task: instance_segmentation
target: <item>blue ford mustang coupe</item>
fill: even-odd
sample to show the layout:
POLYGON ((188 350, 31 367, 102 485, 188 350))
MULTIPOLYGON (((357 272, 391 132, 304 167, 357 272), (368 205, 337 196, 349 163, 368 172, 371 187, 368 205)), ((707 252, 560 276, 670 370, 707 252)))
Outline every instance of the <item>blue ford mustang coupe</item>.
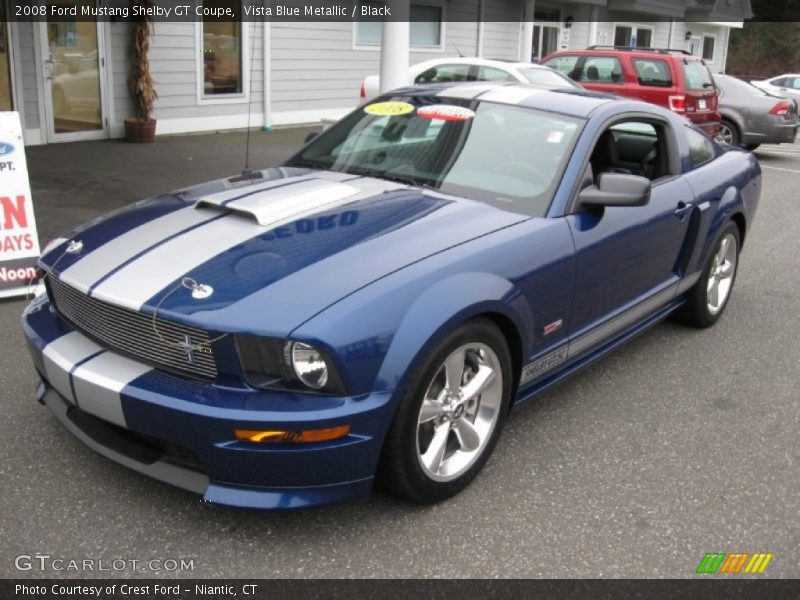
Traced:
POLYGON ((45 283, 23 315, 23 327, 40 381, 38 397, 73 435, 101 454, 142 473, 198 493, 211 502, 244 507, 287 508, 322 504, 367 495, 376 480, 392 493, 412 501, 436 502, 468 486, 490 456, 510 409, 673 313, 686 324, 705 328, 718 320, 731 296, 740 251, 755 213, 761 186, 760 166, 751 154, 718 145, 682 117, 653 105, 577 90, 469 83, 401 89, 361 107, 308 143, 282 166, 197 186, 146 200, 87 224, 49 244, 40 261, 45 283))

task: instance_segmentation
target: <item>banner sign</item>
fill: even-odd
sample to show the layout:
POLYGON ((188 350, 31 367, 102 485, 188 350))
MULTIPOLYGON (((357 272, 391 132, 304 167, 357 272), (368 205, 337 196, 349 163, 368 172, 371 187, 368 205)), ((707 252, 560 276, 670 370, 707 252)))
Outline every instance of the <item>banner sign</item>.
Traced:
POLYGON ((0 298, 25 294, 36 278, 36 266, 40 251, 32 202, 19 112, 0 112, 0 298))

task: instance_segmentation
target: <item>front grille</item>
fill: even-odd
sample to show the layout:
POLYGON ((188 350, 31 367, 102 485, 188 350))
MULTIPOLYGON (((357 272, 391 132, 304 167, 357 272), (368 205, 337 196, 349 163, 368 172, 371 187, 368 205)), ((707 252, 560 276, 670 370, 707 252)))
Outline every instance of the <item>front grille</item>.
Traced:
POLYGON ((52 277, 46 277, 51 298, 58 313, 75 328, 109 349, 153 365, 158 368, 203 380, 211 380, 217 376, 216 362, 211 350, 209 333, 205 331, 160 319, 155 320, 162 339, 155 333, 152 317, 132 310, 121 308, 89 296, 52 277), (187 342, 187 336, 190 344, 202 347, 205 351, 194 350, 190 355, 176 344, 187 342))

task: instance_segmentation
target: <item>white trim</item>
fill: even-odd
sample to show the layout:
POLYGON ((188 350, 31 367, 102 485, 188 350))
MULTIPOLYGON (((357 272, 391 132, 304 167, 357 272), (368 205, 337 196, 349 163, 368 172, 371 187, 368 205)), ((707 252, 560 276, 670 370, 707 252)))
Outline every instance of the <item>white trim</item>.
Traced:
MULTIPOLYGON (((439 45, 420 45, 410 44, 410 52, 418 52, 443 53, 446 49, 446 34, 447 6, 445 0, 416 0, 409 3, 409 11, 411 4, 420 5, 434 6, 441 9, 441 15, 439 35, 440 41, 439 45)), ((362 51, 374 51, 378 52, 382 49, 380 42, 374 44, 362 43, 358 42, 357 29, 359 21, 354 21, 352 28, 352 49, 362 51)))
POLYGON ((104 50, 103 54, 104 62, 104 67, 97 66, 101 77, 106 82, 104 83, 106 92, 105 97, 105 108, 103 116, 106 121, 103 128, 107 130, 107 137, 111 137, 111 127, 116 121, 116 110, 114 96, 113 61, 112 50, 113 42, 110 22, 104 21, 102 24, 102 34, 104 38, 104 50))
POLYGON ((16 61, 16 53, 14 50, 14 38, 10 20, 2 24, 5 28, 6 49, 8 68, 8 78, 11 106, 11 110, 19 112, 22 115, 18 101, 18 95, 17 91, 18 87, 16 61))
POLYGON ((24 129, 23 132, 24 146, 33 146, 40 145, 44 144, 41 129, 37 128, 31 129, 24 129))
POLYGON ((204 70, 203 51, 204 47, 202 21, 195 21, 196 42, 195 46, 196 54, 196 77, 197 85, 196 90, 197 106, 211 105, 246 104, 250 102, 250 55, 250 30, 255 27, 256 21, 240 21, 240 75, 242 79, 243 92, 232 94, 222 94, 206 96, 204 92, 204 70))
POLYGON ((262 21, 262 52, 263 74, 263 89, 262 93, 263 111, 264 115, 262 129, 269 130, 272 126, 272 75, 271 52, 271 21, 262 21))
POLYGON ((101 118, 100 128, 80 132, 60 133, 55 133, 54 112, 52 104, 52 96, 49 91, 51 87, 44 75, 44 53, 49 51, 49 43, 46 35, 48 20, 33 22, 35 66, 37 80, 40 124, 39 129, 43 136, 43 143, 55 143, 106 139, 110 137, 110 122, 108 118, 108 107, 107 103, 109 92, 106 79, 106 71, 109 67, 106 52, 106 38, 102 21, 94 20, 95 29, 98 73, 100 110, 101 118), (104 61, 105 67, 101 66, 101 61, 104 61))
MULTIPOLYGON (((616 33, 617 26, 627 27, 634 29, 648 29, 651 34, 651 45, 648 47, 655 47, 653 46, 655 35, 655 27, 652 25, 633 22, 614 22, 613 25, 611 35, 610 45, 615 45, 616 33)), ((637 39, 637 45, 638 43, 638 37, 637 39)))
MULTIPOLYGON (((157 135, 164 135, 240 129, 247 127, 247 113, 230 115, 163 119, 157 119, 157 135)), ((354 109, 354 105, 340 108, 274 112, 272 116, 272 126, 278 126, 308 124, 317 124, 323 121, 338 120, 354 109)), ((250 126, 261 126, 264 122, 263 113, 252 113, 250 126)))

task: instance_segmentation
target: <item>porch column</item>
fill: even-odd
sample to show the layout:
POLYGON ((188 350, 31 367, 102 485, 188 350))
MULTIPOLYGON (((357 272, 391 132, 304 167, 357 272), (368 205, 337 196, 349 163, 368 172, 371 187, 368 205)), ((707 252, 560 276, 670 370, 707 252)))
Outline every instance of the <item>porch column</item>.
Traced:
MULTIPOLYGON (((410 21, 387 21, 383 22, 382 29, 380 67, 380 92, 383 93, 390 90, 408 85, 409 54, 410 42, 410 21)), ((386 3, 390 7, 392 15, 399 16, 405 16, 407 20, 410 15, 410 7, 409 0, 392 0, 386 3)))
POLYGON ((531 62, 532 48, 534 36, 534 20, 535 0, 525 0, 524 4, 523 23, 519 53, 519 60, 522 62, 531 62))
POLYGON ((597 40, 598 24, 599 12, 597 6, 592 6, 590 13, 589 38, 589 45, 597 45, 597 40))

